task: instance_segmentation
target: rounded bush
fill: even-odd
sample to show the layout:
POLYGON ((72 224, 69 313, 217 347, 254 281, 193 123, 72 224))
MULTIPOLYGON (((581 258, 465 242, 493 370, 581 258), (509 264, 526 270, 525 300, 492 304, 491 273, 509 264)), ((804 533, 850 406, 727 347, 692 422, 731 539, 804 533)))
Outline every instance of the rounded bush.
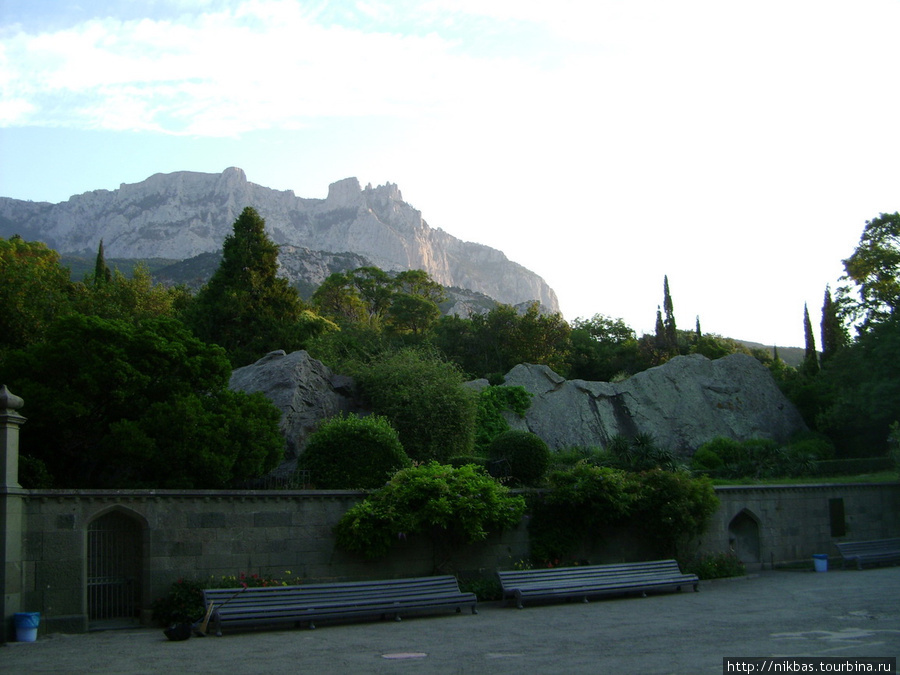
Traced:
POLYGON ((386 418, 374 415, 369 417, 337 416, 325 421, 310 437, 306 447, 298 463, 298 468, 309 471, 309 481, 319 489, 372 489, 384 485, 394 473, 403 468, 411 466, 411 460, 404 451, 397 432, 386 418))
POLYGON ((547 444, 535 434, 525 431, 509 430, 496 437, 490 444, 488 448, 489 456, 495 460, 505 459, 509 464, 512 478, 520 484, 530 486, 536 485, 540 482, 550 465, 551 454, 547 444))
POLYGON ((702 472, 706 471, 713 472, 721 469, 724 463, 720 456, 711 449, 703 445, 696 451, 691 460, 691 468, 696 471, 702 472))

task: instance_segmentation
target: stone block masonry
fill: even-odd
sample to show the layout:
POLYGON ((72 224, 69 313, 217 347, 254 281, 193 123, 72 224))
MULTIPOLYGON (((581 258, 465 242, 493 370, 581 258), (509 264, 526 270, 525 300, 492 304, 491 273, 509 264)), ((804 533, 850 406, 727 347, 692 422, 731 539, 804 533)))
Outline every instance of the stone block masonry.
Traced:
MULTIPOLYGON (((401 538, 387 557, 370 562, 336 549, 332 529, 344 512, 364 497, 362 493, 347 491, 243 491, 237 492, 142 490, 24 490, 21 499, 23 504, 21 600, 16 611, 41 611, 41 633, 87 630, 93 622, 89 579, 103 566, 103 552, 91 544, 94 526, 111 513, 134 525, 135 537, 128 546, 136 548, 133 575, 140 609, 146 617, 152 604, 177 579, 254 573, 282 578, 288 575, 312 582, 336 580, 394 578, 433 574, 435 565, 429 540, 401 538)), ((702 553, 736 552, 751 568, 811 558, 814 553, 836 554, 833 542, 900 536, 900 483, 869 485, 835 485, 724 487, 716 489, 721 505, 697 547, 702 553), (834 509, 835 500, 840 500, 842 509, 834 509)), ((450 564, 454 572, 491 578, 496 568, 508 568, 529 557, 527 516, 517 527, 489 537, 487 541, 457 550, 450 564)), ((600 550, 590 552, 591 562, 618 562, 634 553, 626 533, 606 539, 600 550)))

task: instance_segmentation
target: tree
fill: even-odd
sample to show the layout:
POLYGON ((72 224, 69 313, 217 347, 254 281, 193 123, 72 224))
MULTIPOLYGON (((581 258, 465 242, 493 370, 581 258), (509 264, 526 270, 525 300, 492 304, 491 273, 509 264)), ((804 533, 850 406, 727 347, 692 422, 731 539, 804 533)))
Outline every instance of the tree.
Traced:
POLYGON ((831 297, 830 287, 826 286, 823 303, 821 325, 821 341, 822 346, 821 361, 823 365, 832 358, 837 351, 847 346, 849 339, 843 323, 839 315, 837 306, 831 297))
POLYGON ((638 344, 634 330, 620 318, 614 319, 601 314, 595 314, 591 319, 576 318, 571 324, 570 343, 570 368, 568 376, 573 379, 582 379, 590 381, 609 381, 619 375, 630 375, 637 371, 637 350, 638 344))
POLYGON ((361 323, 367 314, 366 306, 353 283, 350 274, 336 272, 327 277, 312 296, 312 302, 317 312, 324 316, 332 318, 342 324, 361 323))
POLYGON ((472 455, 477 408, 476 393, 463 386, 464 378, 462 373, 455 365, 427 352, 416 349, 404 349, 398 352, 386 354, 361 367, 354 373, 362 394, 375 413, 387 417, 399 433, 402 444, 409 457, 416 461, 436 460, 444 462, 451 458, 472 455))
POLYGON ((96 285, 101 285, 105 283, 109 283, 112 279, 112 273, 106 263, 104 253, 103 240, 101 239, 99 243, 97 256, 96 256, 94 273, 93 278, 93 283, 96 285))
POLYGON ((397 274, 394 283, 396 290, 390 301, 389 313, 392 326, 400 332, 409 332, 415 335, 421 335, 430 330, 441 315, 439 303, 447 299, 443 287, 432 280, 428 274, 422 270, 407 270, 397 274))
POLYGON ((818 358, 813 331, 806 302, 804 304, 804 320, 805 342, 805 356, 802 368, 803 372, 809 376, 814 376, 819 370, 818 358))
POLYGON ((231 369, 223 349, 196 339, 179 321, 169 318, 149 318, 136 322, 71 314, 55 322, 47 331, 45 340, 9 354, 4 370, 10 385, 29 403, 29 423, 22 433, 23 453, 47 466, 57 487, 88 488, 165 487, 224 487, 234 478, 256 477, 272 468, 283 452, 283 441, 278 430, 279 412, 267 399, 226 391, 231 369))
POLYGON ((678 345, 676 324, 674 314, 674 307, 670 292, 667 274, 664 278, 664 303, 663 307, 665 312, 664 326, 666 339, 666 346, 670 351, 674 351, 678 349, 678 345))
POLYGON ((27 242, 17 235, 7 240, 0 238, 0 328, 0 353, 7 349, 21 348, 41 340, 54 320, 70 311, 73 287, 68 269, 59 264, 59 254, 40 242, 27 242))
POLYGON ((234 367, 254 362, 266 353, 275 349, 295 350, 302 347, 305 340, 313 335, 332 329, 328 322, 310 313, 304 314, 304 306, 296 290, 283 278, 278 276, 278 247, 265 233, 265 222, 252 207, 246 207, 234 223, 233 233, 227 236, 223 245, 223 259, 210 280, 198 295, 187 315, 187 321, 196 334, 203 339, 224 346, 234 367))
POLYGON ((814 422, 817 429, 828 434, 834 440, 839 456, 875 456, 886 452, 890 425, 900 418, 900 352, 900 319, 896 318, 872 324, 851 344, 840 350, 831 358, 819 377, 822 402, 814 422))
POLYGON ((861 327, 865 329, 868 325, 885 320, 894 314, 900 302, 900 211, 892 214, 883 213, 871 221, 867 221, 858 246, 852 255, 843 261, 845 273, 840 280, 852 282, 856 287, 858 299, 854 298, 850 286, 841 286, 838 291, 840 304, 844 314, 850 319, 862 321, 861 327))
POLYGON ((137 321, 147 318, 168 316, 175 317, 190 301, 189 291, 183 287, 170 288, 153 282, 149 269, 145 264, 139 263, 134 267, 131 277, 127 277, 117 269, 107 275, 101 265, 93 275, 87 276, 84 283, 74 284, 73 309, 79 313, 104 318, 137 321))

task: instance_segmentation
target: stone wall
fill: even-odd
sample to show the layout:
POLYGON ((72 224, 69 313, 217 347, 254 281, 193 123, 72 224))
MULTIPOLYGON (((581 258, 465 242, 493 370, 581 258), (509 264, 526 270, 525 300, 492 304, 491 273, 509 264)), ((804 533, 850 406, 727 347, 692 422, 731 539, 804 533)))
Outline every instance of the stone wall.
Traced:
MULTIPOLYGON (((83 631, 89 628, 87 586, 91 553, 88 549, 90 525, 111 512, 122 513, 140 526, 140 604, 145 610, 179 578, 247 574, 297 577, 310 581, 392 578, 431 575, 435 570, 432 548, 426 540, 399 540, 390 555, 373 563, 336 549, 331 529, 344 512, 362 498, 359 492, 333 491, 116 491, 100 490, 58 491, 29 491, 25 501, 24 584, 20 611, 42 611, 41 631, 83 631)), ((487 541, 456 551, 448 566, 452 571, 485 575, 528 556, 527 530, 523 522, 519 527, 490 537, 487 541)))
POLYGON ((750 568, 777 563, 810 559, 813 554, 838 555, 833 543, 843 541, 859 541, 900 536, 900 482, 879 484, 807 485, 718 487, 716 492, 721 504, 699 546, 701 551, 710 553, 734 550, 750 568))
MULTIPOLYGON (((120 513, 138 524, 140 532, 140 604, 148 620, 150 604, 178 578, 253 573, 283 577, 288 573, 310 581, 381 578, 428 575, 436 570, 431 548, 425 540, 399 540, 389 557, 371 563, 336 549, 331 529, 343 513, 361 498, 361 493, 342 491, 82 491, 24 491, 24 576, 21 611, 42 611, 41 632, 84 631, 90 627, 87 584, 89 560, 88 541, 91 524, 109 513, 120 513)), ((697 548, 708 554, 734 550, 751 566, 810 559, 814 553, 836 553, 832 542, 900 536, 900 483, 872 485, 821 485, 773 487, 718 487, 721 506, 697 548), (836 505, 838 499, 844 511, 841 523, 832 522, 836 505), (841 536, 831 529, 843 523, 841 536)), ((485 542, 456 551, 449 568, 461 574, 491 576, 496 568, 507 568, 528 556, 527 517, 517 528, 492 536, 485 542)), ((624 532, 619 538, 608 538, 601 549, 590 553, 592 562, 613 562, 634 558, 634 543, 624 532)))

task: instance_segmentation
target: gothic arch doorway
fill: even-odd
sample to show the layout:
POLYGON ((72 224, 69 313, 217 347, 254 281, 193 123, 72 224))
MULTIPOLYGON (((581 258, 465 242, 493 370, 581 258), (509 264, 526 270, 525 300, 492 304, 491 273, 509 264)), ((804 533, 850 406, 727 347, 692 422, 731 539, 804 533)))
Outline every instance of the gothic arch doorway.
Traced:
POLYGON ((116 624, 125 621, 133 621, 138 617, 141 604, 143 541, 143 525, 138 519, 120 510, 112 510, 96 518, 89 524, 87 536, 87 592, 88 618, 93 628, 106 623, 116 624))
POLYGON ((729 523, 728 529, 731 548, 740 560, 746 564, 761 563, 759 520, 749 511, 743 508, 729 523))

